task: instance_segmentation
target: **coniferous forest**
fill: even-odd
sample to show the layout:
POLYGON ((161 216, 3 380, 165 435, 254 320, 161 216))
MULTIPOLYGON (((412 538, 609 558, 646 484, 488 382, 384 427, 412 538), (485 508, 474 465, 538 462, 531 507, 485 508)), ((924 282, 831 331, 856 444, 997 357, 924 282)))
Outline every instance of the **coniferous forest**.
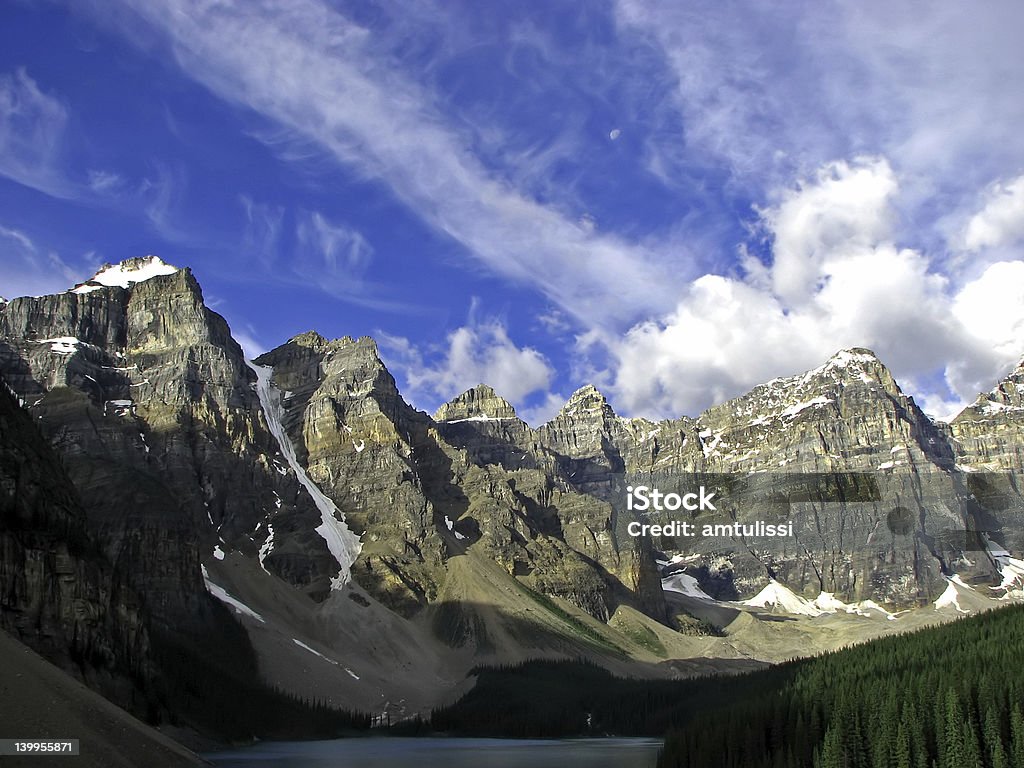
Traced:
POLYGON ((775 689, 754 685, 729 708, 706 710, 669 734, 658 768, 698 768, 703 766, 727 768, 794 768, 813 765, 817 768, 1024 768, 1024 607, 1012 607, 907 635, 887 638, 816 658, 783 665, 786 679, 775 689))
POLYGON ((658 768, 1024 768, 1024 606, 1012 606, 949 624, 879 640, 810 659, 802 659, 748 674, 677 681, 621 680, 591 663, 534 661, 512 667, 478 669, 478 685, 453 705, 434 711, 427 730, 477 736, 544 737, 668 734, 658 768))

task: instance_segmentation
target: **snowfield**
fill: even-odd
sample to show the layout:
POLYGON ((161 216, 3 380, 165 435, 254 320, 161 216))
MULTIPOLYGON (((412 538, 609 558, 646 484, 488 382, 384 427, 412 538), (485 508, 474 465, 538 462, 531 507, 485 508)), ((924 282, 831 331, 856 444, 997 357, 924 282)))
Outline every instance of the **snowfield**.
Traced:
MULTIPOLYGON (((308 493, 321 514, 322 523, 315 530, 324 540, 339 566, 339 571, 331 582, 332 589, 337 590, 342 588, 350 578, 352 565, 360 552, 361 544, 359 537, 350 531, 344 521, 344 516, 330 499, 326 497, 310 478, 298 460, 293 446, 282 423, 282 411, 279 391, 270 383, 273 370, 270 366, 260 366, 247 361, 249 366, 257 375, 257 392, 269 429, 275 438, 288 465, 294 472, 299 482, 308 493)), ((270 552, 261 552, 264 558, 270 552)))

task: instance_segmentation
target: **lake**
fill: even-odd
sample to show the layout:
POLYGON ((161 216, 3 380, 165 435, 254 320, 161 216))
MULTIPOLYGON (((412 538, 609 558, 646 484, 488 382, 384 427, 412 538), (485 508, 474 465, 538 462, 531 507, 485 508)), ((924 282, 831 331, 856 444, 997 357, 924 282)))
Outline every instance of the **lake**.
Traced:
POLYGON ((309 742, 268 742, 245 748, 202 755, 216 765, 228 768, 268 768, 272 766, 286 768, 654 768, 662 741, 654 739, 620 738, 541 740, 371 737, 309 742))

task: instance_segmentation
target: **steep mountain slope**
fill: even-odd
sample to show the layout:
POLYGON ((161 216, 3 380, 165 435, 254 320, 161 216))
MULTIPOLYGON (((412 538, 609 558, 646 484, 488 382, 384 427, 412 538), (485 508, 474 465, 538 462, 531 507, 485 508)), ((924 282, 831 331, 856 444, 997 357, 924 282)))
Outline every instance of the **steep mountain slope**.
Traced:
POLYGON ((997 544, 1019 554, 1024 548, 1024 506, 1019 474, 1024 466, 1024 361, 1019 365, 990 392, 981 394, 976 401, 957 416, 950 424, 958 465, 965 473, 965 480, 975 512, 981 522, 978 528, 988 531, 997 544))
MULTIPOLYGON (((468 391, 439 411, 437 422, 405 404, 370 339, 327 341, 311 332, 295 338, 255 361, 273 369, 273 383, 284 392, 283 405, 291 439, 308 462, 309 474, 343 511, 348 525, 361 534, 362 546, 352 577, 380 601, 409 617, 423 609, 449 603, 457 557, 484 558, 501 566, 511 591, 515 582, 549 596, 563 599, 605 622, 621 604, 644 605, 634 593, 636 582, 608 535, 611 507, 566 485, 542 468, 556 465, 532 447, 516 445, 533 434, 508 405, 485 386, 468 391)), ((484 649, 494 646, 486 623, 463 610, 439 609, 446 612, 438 620, 457 645, 466 639, 484 649)), ((664 608, 656 603, 651 615, 662 619, 664 608)))
MULTIPOLYGON (((962 553, 945 533, 976 527, 964 514, 962 485, 953 472, 953 451, 942 433, 901 390, 885 366, 869 350, 855 349, 840 352, 820 367, 802 375, 771 381, 740 397, 709 409, 696 420, 702 459, 693 470, 725 476, 718 514, 698 518, 698 522, 794 522, 793 537, 734 537, 731 546, 720 539, 688 541, 689 551, 725 557, 731 587, 743 595, 763 585, 765 576, 779 579, 811 599, 820 592, 836 593, 849 602, 872 598, 896 605, 913 605, 942 589, 940 576, 962 553)), ((670 454, 654 463, 687 469, 686 464, 670 454)), ((993 576, 983 568, 978 575, 993 576)))
POLYGON ((90 534, 77 493, 52 450, 0 377, 0 627, 129 710, 145 716, 156 705, 148 689, 153 677, 147 619, 138 595, 127 585, 125 569, 112 566, 90 534))
POLYGON ((170 626, 196 622, 205 590, 199 565, 221 540, 243 547, 249 533, 272 517, 295 521, 288 529, 305 539, 290 552, 286 532, 279 536, 281 556, 266 563, 284 578, 314 594, 325 594, 337 564, 306 523, 320 516, 277 457, 278 449, 261 416, 254 378, 222 318, 204 307, 200 288, 188 270, 178 270, 152 257, 103 270, 92 280, 61 295, 14 299, 0 310, 0 362, 10 383, 24 400, 59 453, 84 502, 89 519, 112 560, 130 562, 132 581, 146 594, 154 618, 170 626))
MULTIPOLYGON (((26 734, 39 739, 63 740, 74 737, 79 740, 79 755, 51 761, 58 765, 70 762, 83 768, 133 768, 140 765, 160 766, 164 768, 186 768, 208 764, 156 730, 145 725, 62 671, 4 632, 0 630, 0 656, 4 660, 0 671, 0 738, 25 738, 26 734)), ((10 766, 35 766, 47 763, 37 756, 5 757, 4 764, 10 766)))
MULTIPOLYGON (((238 659, 233 675, 252 671, 285 690, 339 704, 406 713, 423 710, 452 694, 475 663, 583 656, 622 673, 662 676, 690 673, 701 657, 776 659, 958 615, 956 606, 936 604, 958 573, 957 603, 980 609, 1016 593, 1024 508, 1013 472, 1020 449, 1019 370, 949 426, 931 422, 868 349, 845 350, 806 374, 776 379, 700 415, 658 422, 620 417, 596 387, 578 389, 551 422, 533 429, 491 388, 481 383, 427 416, 405 402, 370 338, 329 340, 306 332, 248 363, 222 317, 208 309, 192 273, 148 256, 101 270, 93 279, 61 295, 19 298, 0 306, 0 370, 24 407, 12 406, 58 457, 85 529, 126 589, 146 603, 157 659, 180 658, 203 670, 238 659), (626 488, 642 485, 686 493, 704 484, 715 493, 715 510, 643 513, 628 508, 626 488), (632 535, 629 523, 656 524, 675 520, 696 525, 690 535, 632 535), (770 537, 732 527, 705 534, 701 526, 756 523, 792 524, 792 535, 770 537), (897 610, 919 606, 911 618, 897 610)), ((28 604, 49 587, 8 566, 23 555, 6 555, 0 570, 28 604)), ((100 613, 124 609, 109 600, 100 613)))

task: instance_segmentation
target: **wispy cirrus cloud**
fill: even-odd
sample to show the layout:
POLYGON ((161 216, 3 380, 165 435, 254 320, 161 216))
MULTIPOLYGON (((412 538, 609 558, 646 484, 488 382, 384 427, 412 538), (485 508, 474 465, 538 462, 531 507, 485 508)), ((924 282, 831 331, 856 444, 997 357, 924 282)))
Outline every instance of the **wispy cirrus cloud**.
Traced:
POLYGON ((360 232, 353 228, 330 220, 319 211, 308 212, 304 211, 300 217, 296 230, 298 246, 302 249, 316 253, 322 260, 322 267, 326 273, 336 276, 348 275, 355 280, 359 279, 373 255, 373 249, 360 232))
POLYGON ((126 0, 126 4, 149 28, 165 33, 183 70, 225 100, 245 107, 313 141, 347 167, 367 177, 380 179, 424 221, 462 246, 468 255, 501 276, 531 285, 590 326, 634 321, 653 308, 672 306, 678 273, 646 247, 581 227, 554 206, 541 204, 487 168, 473 152, 474 140, 463 125, 452 125, 434 95, 380 54, 369 32, 322 2, 305 0, 284 6, 274 3, 225 3, 210 5, 185 0, 139 3, 126 0))
POLYGON ((112 194, 116 193, 123 188, 125 181, 121 175, 111 171, 91 169, 88 173, 87 183, 91 190, 101 195, 112 194))
POLYGON ((55 250, 44 247, 23 230, 0 224, 0 250, 3 254, 3 271, 0 275, 0 296, 9 299, 21 296, 57 293, 67 289, 82 279, 82 270, 76 270, 65 262, 55 250))
POLYGON ((66 178, 60 166, 63 140, 69 113, 65 104, 58 98, 42 91, 35 80, 22 68, 12 73, 0 74, 0 173, 10 179, 54 197, 65 198, 74 196, 73 186, 66 178))
POLYGON ((420 307, 390 299, 387 287, 367 279, 366 273, 374 252, 372 245, 357 229, 329 217, 322 212, 303 209, 291 210, 283 205, 258 201, 246 195, 238 197, 245 215, 245 222, 241 237, 243 258, 257 270, 243 278, 310 287, 346 303, 382 311, 414 314, 421 311, 420 307))
POLYGON ((242 238, 242 253, 247 258, 253 258, 265 269, 272 269, 280 254, 281 240, 285 211, 284 206, 259 202, 246 195, 240 195, 239 200, 245 213, 246 223, 242 238))
POLYGON ((1008 128, 1024 122, 1024 101, 1010 96, 1024 89, 1024 68, 1020 67, 1018 31, 1024 23, 1024 6, 1011 2, 989 3, 982 14, 967 4, 799 3, 767 7, 715 2, 675 3, 664 0, 616 0, 616 16, 624 34, 634 33, 662 52, 668 65, 664 75, 676 94, 657 119, 671 120, 671 110, 678 111, 677 130, 649 142, 650 159, 667 179, 681 176, 706 156, 729 171, 733 185, 753 191, 755 199, 810 174, 826 162, 866 154, 885 156, 902 177, 900 208, 906 219, 903 230, 939 242, 945 218, 956 219, 956 211, 973 205, 975 191, 1019 166, 1024 152, 1024 134, 1008 128))

